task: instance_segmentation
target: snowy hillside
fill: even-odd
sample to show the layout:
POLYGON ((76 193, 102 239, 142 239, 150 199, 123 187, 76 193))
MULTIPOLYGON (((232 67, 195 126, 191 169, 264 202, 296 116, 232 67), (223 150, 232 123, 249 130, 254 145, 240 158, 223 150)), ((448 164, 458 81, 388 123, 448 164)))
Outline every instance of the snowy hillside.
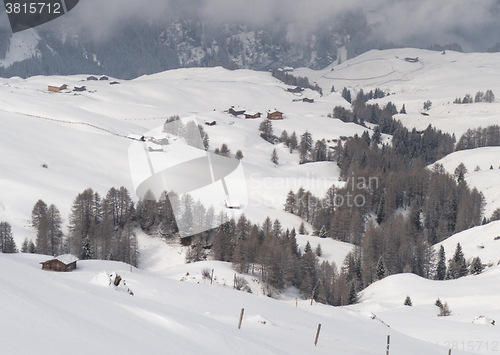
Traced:
POLYGON ((500 207, 500 151, 500 147, 484 147, 473 149, 455 152, 447 156, 434 164, 442 164, 444 168, 448 173, 453 174, 456 168, 460 163, 464 164, 468 172, 465 176, 465 180, 471 187, 475 187, 484 194, 486 205, 484 214, 487 218, 491 217, 494 210, 500 207), (479 170, 475 170, 479 167, 479 170))
MULTIPOLYGON (((444 354, 448 349, 429 343, 413 339, 372 319, 366 313, 319 305, 310 306, 307 301, 301 301, 295 308, 295 301, 283 302, 234 290, 230 287, 172 280, 167 274, 141 271, 135 268, 131 274, 128 265, 115 262, 93 261, 80 261, 76 270, 70 273, 57 273, 42 271, 38 263, 45 260, 44 255, 10 255, 0 254, 0 266, 4 286, 0 289, 2 315, 2 352, 11 354, 56 353, 91 354, 109 353, 116 354, 240 354, 305 354, 313 352, 329 354, 333 351, 337 354, 379 354, 385 350, 387 335, 391 335, 391 354, 444 354), (122 287, 108 286, 107 274, 118 272, 134 295, 122 291, 122 287), (241 308, 245 309, 241 330, 236 327, 241 308), (318 324, 322 325, 318 346, 313 345, 318 324)), ((190 276, 200 272, 204 264, 190 264, 190 276)))
POLYGON ((400 331, 415 338, 446 346, 453 349, 452 354, 458 349, 484 354, 494 354, 499 350, 498 323, 500 316, 498 279, 500 275, 500 267, 488 269, 478 276, 467 276, 456 280, 436 281, 421 278, 413 274, 400 274, 390 276, 371 285, 363 291, 360 303, 349 308, 362 312, 371 313, 395 330, 400 331), (435 304, 438 297, 443 303, 447 302, 452 312, 449 317, 438 317, 439 309, 435 304), (413 307, 403 305, 406 297, 410 296, 413 307), (490 324, 489 320, 495 320, 495 325, 490 324))
POLYGON ((362 133, 365 128, 326 117, 335 105, 344 104, 339 95, 319 97, 318 93, 307 90, 302 95, 315 98, 315 104, 292 101, 300 96, 285 91, 287 87, 267 74, 245 70, 229 71, 219 68, 209 69, 183 69, 140 78, 132 81, 122 81, 120 85, 109 85, 108 81, 86 82, 86 76, 62 77, 35 77, 25 80, 14 78, 1 80, 2 126, 9 134, 0 144, 2 155, 0 159, 2 197, 0 203, 0 220, 8 220, 13 226, 18 243, 31 232, 25 228, 34 204, 40 198, 59 207, 66 219, 72 202, 79 192, 91 187, 102 195, 111 187, 124 186, 133 191, 127 153, 132 141, 123 137, 129 134, 143 134, 154 128, 160 127, 170 115, 192 116, 200 122, 216 120, 218 125, 205 128, 210 137, 211 150, 226 142, 233 153, 241 149, 244 155, 243 163, 248 189, 249 202, 245 212, 252 221, 261 222, 269 215, 273 219, 279 217, 286 227, 298 227, 301 220, 282 211, 286 194, 291 188, 295 191, 301 186, 320 196, 338 179, 338 169, 334 163, 298 164, 298 153, 290 154, 285 147, 277 147, 280 163, 278 168, 269 160, 274 147, 260 138, 258 128, 262 119, 248 120, 225 113, 232 105, 264 113, 276 108, 284 112, 285 120, 273 122, 275 135, 279 135, 283 129, 301 134, 307 129, 313 134, 313 139, 333 139, 362 133), (58 85, 67 84, 69 90, 59 93, 49 93, 46 85, 58 85), (73 87, 85 85, 88 91, 76 93, 70 91, 73 87))
POLYGON ((338 93, 345 87, 353 89, 356 94, 361 88, 366 92, 378 87, 391 95, 375 101, 381 104, 391 101, 400 109, 405 104, 407 115, 396 116, 408 128, 424 129, 430 124, 446 132, 453 133, 458 137, 469 128, 499 124, 500 103, 452 104, 456 97, 462 98, 467 94, 474 96, 477 91, 484 92, 489 89, 500 96, 500 71, 497 65, 500 53, 463 53, 446 51, 444 55, 440 52, 408 48, 379 51, 372 50, 337 66, 330 66, 319 72, 304 68, 296 69, 294 75, 305 76, 322 87, 325 93, 330 92, 332 85, 338 93), (428 112, 429 116, 423 116, 423 102, 431 99, 432 107, 428 112), (417 62, 408 62, 404 58, 418 58, 417 62))
POLYGON ((452 257, 456 247, 457 243, 460 243, 466 259, 470 262, 476 256, 480 257, 483 263, 488 264, 497 265, 500 261, 500 221, 495 221, 488 224, 472 228, 456 234, 437 244, 436 247, 438 248, 443 245, 448 259, 452 257))

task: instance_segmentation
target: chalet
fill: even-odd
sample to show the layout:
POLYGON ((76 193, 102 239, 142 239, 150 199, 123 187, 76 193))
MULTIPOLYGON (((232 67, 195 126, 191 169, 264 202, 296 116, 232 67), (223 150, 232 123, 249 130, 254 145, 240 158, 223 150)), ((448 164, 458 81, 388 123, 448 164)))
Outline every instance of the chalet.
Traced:
POLYGON ((82 86, 80 87, 74 87, 73 91, 77 92, 81 92, 86 91, 86 86, 82 86))
POLYGON ((121 84, 117 81, 114 81, 110 82, 110 85, 114 85, 121 84))
POLYGON ((225 200, 225 204, 226 208, 231 209, 240 209, 240 204, 237 200, 227 198, 229 199, 225 200))
POLYGON ((106 76, 102 76, 98 79, 101 81, 107 81, 108 79, 108 77, 106 76))
POLYGON ((98 79, 94 76, 89 76, 88 78, 87 76, 87 81, 97 81, 98 79))
POLYGON ((405 57, 405 61, 412 63, 416 63, 419 62, 419 58, 417 57, 414 58, 410 57, 405 57))
POLYGON ((267 118, 271 120, 279 120, 283 119, 283 113, 279 111, 268 111, 267 114, 267 118))
POLYGON ((152 142, 147 142, 146 145, 149 152, 163 152, 163 146, 152 142))
POLYGON ((302 101, 308 103, 314 103, 314 99, 307 98, 303 98, 302 101))
POLYGON ((63 90, 67 89, 67 85, 65 84, 64 84, 60 86, 51 86, 49 85, 48 87, 48 91, 53 92, 59 92, 63 90))
POLYGON ((296 87, 292 89, 293 88, 288 88, 287 91, 293 93, 300 93, 304 90, 300 87, 298 86, 296 87))
POLYGON ((237 107, 231 106, 232 107, 228 110, 229 114, 236 116, 244 114, 246 110, 242 109, 237 107))
POLYGON ((217 122, 215 120, 213 121, 205 121, 205 124, 209 126, 215 126, 217 122))
POLYGON ((146 140, 144 136, 143 135, 133 134, 129 134, 127 137, 127 138, 138 141, 142 141, 144 142, 146 140))
POLYGON ((253 119, 261 117, 261 113, 259 112, 254 112, 249 111, 245 112, 245 119, 253 119))
POLYGON ((64 254, 47 261, 41 262, 42 266, 42 270, 48 270, 64 272, 71 271, 76 269, 76 262, 80 259, 70 254, 64 254))

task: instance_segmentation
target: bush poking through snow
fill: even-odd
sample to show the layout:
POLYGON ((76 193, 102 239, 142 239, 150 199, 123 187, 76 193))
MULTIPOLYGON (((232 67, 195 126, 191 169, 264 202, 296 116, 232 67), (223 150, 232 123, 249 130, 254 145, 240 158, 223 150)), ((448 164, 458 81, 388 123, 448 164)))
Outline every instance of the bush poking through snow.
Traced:
POLYGON ((404 302, 405 307, 406 306, 410 306, 410 307, 412 306, 412 302, 410 296, 407 296, 404 302))
POLYGON ((234 288, 237 290, 241 291, 245 291, 249 293, 252 293, 252 291, 248 284, 247 280, 244 277, 236 276, 234 282, 234 288))
POLYGON ((441 305, 439 314, 437 315, 440 316, 447 316, 451 315, 451 310, 448 305, 446 301, 445 303, 441 305))
POLYGON ((209 268, 203 268, 202 271, 202 278, 205 279, 210 279, 211 277, 211 269, 209 268))
POLYGON ((436 306, 440 308, 443 306, 441 300, 438 298, 435 303, 436 306))

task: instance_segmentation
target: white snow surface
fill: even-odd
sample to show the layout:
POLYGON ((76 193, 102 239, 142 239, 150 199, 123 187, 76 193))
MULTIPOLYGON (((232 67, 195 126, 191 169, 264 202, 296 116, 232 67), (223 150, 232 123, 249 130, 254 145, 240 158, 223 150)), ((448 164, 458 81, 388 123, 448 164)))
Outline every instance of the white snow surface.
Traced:
MULTIPOLYGON (((338 308, 320 305, 310 306, 308 301, 299 301, 296 308, 295 300, 281 301, 232 289, 232 282, 225 286, 200 282, 181 282, 179 278, 187 269, 191 275, 196 275, 204 267, 231 270, 230 264, 211 262, 190 264, 163 272, 142 271, 134 268, 131 273, 128 265, 118 262, 87 260, 78 261, 78 269, 69 273, 48 272, 41 270, 38 264, 45 256, 33 254, 0 255, 0 269, 2 273, 2 285, 0 292, 2 321, 0 327, 3 340, 0 345, 1 352, 7 354, 62 354, 71 349, 71 354, 201 354, 233 355, 238 354, 308 354, 312 352, 322 354, 378 354, 385 351, 386 336, 391 334, 391 353, 418 354, 445 354, 446 348, 412 338, 371 319, 368 314, 347 308, 338 308), (114 287, 105 287, 112 271, 127 280, 127 286, 135 292, 133 296, 114 287), (318 324, 322 325, 318 346, 314 347, 314 338, 318 324), (241 329, 237 328, 241 308, 245 310, 241 329)), ((462 324, 472 330, 486 326, 479 324, 462 324)), ((469 338, 478 333, 468 333, 469 338)), ((455 350, 453 354, 465 354, 455 350)), ((488 312, 487 317, 496 318, 488 312)))

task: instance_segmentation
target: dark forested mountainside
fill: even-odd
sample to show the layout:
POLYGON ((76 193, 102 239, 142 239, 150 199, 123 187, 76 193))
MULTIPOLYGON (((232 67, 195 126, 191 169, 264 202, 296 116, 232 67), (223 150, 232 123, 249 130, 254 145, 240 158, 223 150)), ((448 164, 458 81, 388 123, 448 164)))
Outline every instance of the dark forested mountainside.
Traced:
MULTIPOLYGON (((306 67, 320 70, 337 59, 337 49, 342 46, 346 47, 349 57, 353 57, 373 48, 384 48, 393 46, 380 41, 374 42, 369 40, 370 29, 362 12, 353 11, 320 23, 305 29, 278 19, 271 24, 261 25, 253 24, 205 21, 199 19, 183 18, 151 21, 139 20, 125 22, 113 31, 97 39, 95 34, 81 29, 76 30, 67 24, 47 26, 36 30, 41 39, 37 47, 40 55, 14 64, 6 68, 0 67, 0 76, 5 77, 17 76, 24 77, 36 75, 67 75, 84 73, 105 74, 118 78, 129 79, 143 75, 183 67, 204 67, 221 65, 231 69, 244 68, 259 70, 270 70, 281 66, 306 67)), ((5 57, 12 35, 10 31, 4 30, 0 32, 0 59, 5 57)))

